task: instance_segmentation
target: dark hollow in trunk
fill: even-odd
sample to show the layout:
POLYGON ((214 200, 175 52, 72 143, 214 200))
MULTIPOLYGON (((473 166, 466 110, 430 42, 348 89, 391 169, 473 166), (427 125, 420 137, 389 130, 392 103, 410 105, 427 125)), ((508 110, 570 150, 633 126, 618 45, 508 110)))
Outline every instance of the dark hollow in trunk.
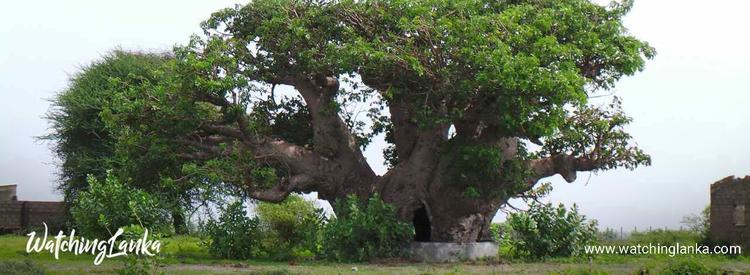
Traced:
POLYGON ((427 212, 425 208, 421 207, 414 212, 414 216, 413 223, 415 232, 415 236, 414 241, 419 242, 431 242, 431 225, 429 217, 427 212))

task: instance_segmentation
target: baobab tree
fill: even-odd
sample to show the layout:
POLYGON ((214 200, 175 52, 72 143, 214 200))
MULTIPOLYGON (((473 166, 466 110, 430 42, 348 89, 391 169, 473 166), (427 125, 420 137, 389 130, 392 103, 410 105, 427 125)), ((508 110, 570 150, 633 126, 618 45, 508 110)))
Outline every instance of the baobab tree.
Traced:
POLYGON ((585 0, 335 1, 260 1, 219 11, 202 24, 204 34, 175 49, 171 61, 147 78, 111 79, 123 92, 100 114, 118 140, 117 151, 136 160, 156 156, 182 164, 181 176, 168 179, 175 184, 191 181, 230 183, 257 200, 279 202, 294 192, 317 192, 321 199, 336 201, 351 195, 366 199, 377 193, 385 201, 395 206, 401 219, 415 221, 422 241, 469 242, 487 240, 490 221, 505 202, 530 190, 543 178, 558 175, 573 183, 578 172, 637 167, 650 164, 650 157, 635 146, 623 127, 630 122, 617 99, 603 107, 592 106, 587 100, 598 92, 610 90, 619 78, 639 72, 655 50, 627 33, 621 19, 633 5, 630 1, 614 2, 606 7, 585 0), (378 134, 384 134, 389 146, 383 150, 390 168, 383 176, 375 173, 361 151, 378 134), (366 116, 355 116, 347 106, 368 106, 366 116), (293 96, 282 96, 280 90, 293 91, 293 96))

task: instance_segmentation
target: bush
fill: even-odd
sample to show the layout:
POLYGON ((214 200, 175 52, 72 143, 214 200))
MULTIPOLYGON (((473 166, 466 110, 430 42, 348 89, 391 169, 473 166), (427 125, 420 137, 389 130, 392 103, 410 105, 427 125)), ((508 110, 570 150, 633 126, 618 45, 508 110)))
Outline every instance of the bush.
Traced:
POLYGON ((490 226, 490 230, 489 228, 491 239, 497 243, 501 243, 504 233, 507 229, 505 228, 508 227, 504 224, 496 223, 491 223, 490 226))
POLYGON ((394 208, 381 200, 378 195, 374 195, 364 205, 355 196, 351 196, 337 205, 338 215, 325 225, 323 233, 322 254, 327 259, 337 261, 365 261, 378 258, 388 258, 405 256, 406 249, 414 233, 413 225, 398 220, 394 208))
POLYGON ((32 261, 28 259, 24 261, 0 261, 0 270, 4 274, 34 275, 41 275, 46 273, 45 269, 32 261))
POLYGON ((532 203, 528 211, 509 214, 507 221, 508 230, 505 232, 503 240, 511 248, 509 252, 511 257, 538 259, 550 257, 557 257, 578 256, 583 254, 585 246, 595 243, 597 234, 596 221, 587 222, 584 216, 579 214, 575 204, 569 211, 561 204, 555 207, 550 204, 532 203))
POLYGON ((108 237, 115 233, 118 228, 134 225, 149 229, 151 233, 168 232, 170 226, 167 213, 160 205, 159 199, 142 190, 122 184, 108 171, 105 181, 101 182, 91 175, 88 179, 89 188, 78 195, 71 208, 71 214, 77 227, 83 234, 96 237, 108 237))
POLYGON ((217 257, 231 259, 247 259, 258 256, 260 252, 260 237, 259 220, 248 217, 242 201, 238 201, 229 205, 222 213, 218 221, 211 221, 206 224, 206 232, 211 241, 209 247, 209 253, 217 257))
POLYGON ((318 251, 317 246, 318 234, 325 221, 325 216, 321 209, 316 209, 314 202, 305 200, 302 196, 296 195, 291 195, 287 199, 280 203, 267 203, 261 202, 256 209, 259 220, 263 228, 264 238, 264 249, 273 259, 284 260, 295 258, 312 257, 318 251))
POLYGON ((666 268, 662 270, 662 274, 666 274, 683 275, 687 274, 694 275, 713 274, 712 270, 707 267, 703 264, 697 261, 683 260, 681 261, 675 261, 670 263, 666 268))
POLYGON ((669 230, 659 229, 645 232, 632 232, 627 242, 633 245, 647 245, 649 244, 671 246, 679 243, 682 245, 693 245, 701 241, 701 237, 700 233, 691 231, 681 230, 669 230))

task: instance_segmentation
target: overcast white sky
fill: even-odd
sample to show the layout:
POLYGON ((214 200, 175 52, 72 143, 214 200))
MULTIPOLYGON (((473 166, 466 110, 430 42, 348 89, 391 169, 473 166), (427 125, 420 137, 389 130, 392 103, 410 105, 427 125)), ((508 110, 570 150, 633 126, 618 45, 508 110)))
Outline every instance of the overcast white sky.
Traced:
MULTIPOLYGON (((695 0, 637 0, 634 9, 626 18, 626 25, 637 37, 649 41, 658 51, 657 57, 648 63, 645 71, 621 81, 614 92, 623 99, 625 110, 635 119, 629 129, 638 142, 654 158, 653 166, 630 171, 620 170, 593 174, 586 185, 587 174, 580 174, 578 183, 568 184, 558 177, 551 179, 555 188, 549 199, 554 202, 577 203, 582 211, 605 227, 619 228, 678 227, 682 216, 700 211, 709 202, 709 184, 726 176, 750 174, 750 63, 750 40, 748 36, 750 1, 742 0, 699 1, 695 0)), ((41 118, 49 106, 47 99, 66 87, 68 76, 113 48, 144 50, 170 49, 174 44, 185 43, 190 34, 200 32, 198 24, 215 10, 243 2, 227 0, 197 1, 174 0, 146 1, 55 0, 51 1, 6 1, 0 5, 0 183, 18 183, 20 200, 55 200, 61 197, 54 192, 56 166, 47 145, 36 142, 34 136, 45 134, 48 124, 41 118)), ((366 153, 372 164, 382 172, 380 148, 372 145, 366 153)))

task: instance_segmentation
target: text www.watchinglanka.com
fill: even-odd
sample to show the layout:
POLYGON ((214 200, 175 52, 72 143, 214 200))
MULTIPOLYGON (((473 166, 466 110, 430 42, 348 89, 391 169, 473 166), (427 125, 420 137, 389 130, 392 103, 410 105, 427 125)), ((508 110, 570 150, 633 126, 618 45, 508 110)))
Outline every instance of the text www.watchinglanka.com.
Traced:
POLYGON ((586 254, 605 254, 628 255, 668 255, 672 257, 679 255, 695 254, 702 255, 720 254, 723 255, 738 255, 742 254, 742 250, 741 246, 720 246, 690 245, 683 245, 678 243, 671 245, 652 244, 650 243, 646 245, 600 245, 586 246, 584 249, 586 254))

